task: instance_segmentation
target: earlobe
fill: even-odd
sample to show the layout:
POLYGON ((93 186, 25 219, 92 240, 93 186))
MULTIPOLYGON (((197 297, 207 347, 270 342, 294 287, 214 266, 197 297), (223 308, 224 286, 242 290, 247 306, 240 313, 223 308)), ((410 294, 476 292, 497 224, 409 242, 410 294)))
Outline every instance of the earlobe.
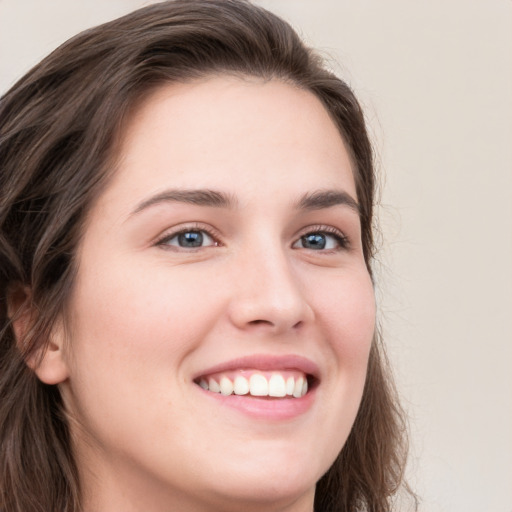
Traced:
POLYGON ((35 373, 42 382, 49 385, 59 384, 65 381, 69 377, 68 366, 66 360, 66 348, 64 329, 60 321, 54 326, 50 335, 50 339, 33 350, 26 358, 26 363, 35 373))
POLYGON ((27 364, 36 374, 43 383, 51 385, 59 384, 65 381, 69 377, 68 367, 64 356, 63 345, 63 340, 56 341, 51 340, 46 346, 35 350, 36 351, 27 358, 27 364))
POLYGON ((26 287, 18 286, 8 294, 8 305, 7 312, 10 319, 17 346, 21 353, 25 354, 25 361, 43 383, 52 385, 61 383, 68 378, 68 370, 64 355, 64 348, 65 344, 64 329, 60 326, 56 326, 52 331, 51 339, 46 343, 42 342, 34 350, 27 346, 27 336, 35 320, 34 309, 31 304, 31 290, 26 287))

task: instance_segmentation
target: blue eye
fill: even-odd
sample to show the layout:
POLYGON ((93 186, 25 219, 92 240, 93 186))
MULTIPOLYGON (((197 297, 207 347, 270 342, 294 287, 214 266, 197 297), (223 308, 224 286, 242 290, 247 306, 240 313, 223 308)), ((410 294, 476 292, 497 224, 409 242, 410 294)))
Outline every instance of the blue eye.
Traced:
POLYGON ((190 249, 202 247, 213 246, 217 244, 212 237, 204 230, 186 230, 165 238, 159 242, 159 245, 163 245, 184 248, 190 249))
POLYGON ((347 241, 345 237, 337 234, 331 234, 321 231, 316 232, 311 232, 301 236, 293 246, 295 248, 301 248, 313 250, 332 250, 344 248, 347 246, 347 241))

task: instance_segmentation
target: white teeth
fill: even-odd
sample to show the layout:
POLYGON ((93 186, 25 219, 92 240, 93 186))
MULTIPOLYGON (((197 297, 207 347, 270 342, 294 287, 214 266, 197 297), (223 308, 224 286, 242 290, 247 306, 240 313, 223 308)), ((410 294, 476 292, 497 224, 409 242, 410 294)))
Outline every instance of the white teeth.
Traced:
POLYGON ((250 389, 249 384, 249 383, 245 377, 241 376, 237 376, 235 379, 234 384, 234 393, 237 395, 244 395, 248 394, 250 389))
POLYGON ((296 398, 300 398, 306 394, 308 390, 308 380, 303 376, 295 377, 290 375, 286 380, 282 374, 276 372, 272 374, 268 380, 266 376, 259 373, 253 373, 249 380, 242 375, 237 375, 233 381, 226 375, 220 376, 220 383, 213 377, 207 378, 201 378, 198 383, 201 388, 208 391, 228 396, 233 394, 238 395, 248 395, 259 397, 269 396, 272 397, 281 397, 292 396, 296 398))
POLYGON ((226 377, 222 377, 220 383, 220 392, 224 395, 230 395, 233 393, 234 389, 233 382, 229 379, 226 377))
POLYGON ((218 383, 212 378, 210 378, 208 382, 209 386, 209 390, 216 393, 220 393, 220 387, 218 383))
POLYGON ((293 377, 289 377, 286 382, 286 395, 292 396, 293 394, 294 389, 295 385, 295 380, 293 377))
POLYGON ((273 374, 270 379, 268 385, 268 395, 274 397, 282 397, 286 396, 286 387, 284 379, 282 375, 278 374, 273 374))
POLYGON ((250 394, 253 396, 268 396, 269 387, 267 379, 262 375, 257 374, 253 374, 250 379, 249 383, 250 389, 250 394))
POLYGON ((302 396, 302 392, 304 380, 302 377, 300 377, 296 380, 293 395, 296 398, 298 398, 302 396))

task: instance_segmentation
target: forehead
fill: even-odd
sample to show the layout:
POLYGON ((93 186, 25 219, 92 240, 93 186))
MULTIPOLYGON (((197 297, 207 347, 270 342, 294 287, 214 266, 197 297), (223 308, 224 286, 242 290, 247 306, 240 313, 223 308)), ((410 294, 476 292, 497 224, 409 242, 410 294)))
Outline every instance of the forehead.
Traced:
MULTIPOLYGON (((123 134, 116 173, 110 187, 117 187, 120 193, 143 189, 148 192, 157 192, 166 186, 181 187, 222 188, 234 194, 244 191, 286 190, 293 194, 295 188, 342 188, 355 195, 352 163, 340 133, 319 99, 310 92, 281 81, 227 76, 218 76, 193 82, 164 85, 147 97, 134 109, 123 134)), ((302 194, 304 190, 297 190, 295 194, 302 194)))

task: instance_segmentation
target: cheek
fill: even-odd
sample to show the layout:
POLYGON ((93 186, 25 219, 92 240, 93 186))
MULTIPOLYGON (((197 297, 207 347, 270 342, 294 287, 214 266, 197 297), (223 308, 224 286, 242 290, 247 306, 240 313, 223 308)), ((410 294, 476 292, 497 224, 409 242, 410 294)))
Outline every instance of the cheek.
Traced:
POLYGON ((356 271, 348 271, 325 282, 321 293, 315 293, 316 312, 321 318, 321 324, 325 327, 330 346, 336 357, 345 367, 354 365, 365 370, 367 360, 375 329, 376 310, 374 292, 370 277, 364 268, 356 271))
POLYGON ((195 280, 189 276, 183 276, 178 272, 163 272, 157 268, 136 272, 137 266, 132 266, 129 272, 124 273, 121 266, 112 265, 103 276, 84 276, 77 288, 73 303, 76 313, 73 331, 87 337, 90 342, 101 340, 102 350, 110 348, 123 351, 135 349, 142 351, 163 348, 167 350, 179 349, 180 345, 200 337, 201 331, 207 331, 209 327, 207 312, 212 310, 207 293, 201 292, 200 276, 195 280))
POLYGON ((328 395, 323 413, 323 435, 326 441, 319 449, 323 459, 332 463, 346 441, 354 423, 360 404, 366 379, 368 360, 375 329, 375 315, 376 311, 373 287, 369 276, 365 269, 343 272, 324 283, 323 292, 315 294, 317 320, 324 330, 326 356, 329 366, 324 388, 328 395))
POLYGON ((199 293, 198 284, 189 276, 182 280, 179 272, 170 273, 174 278, 166 278, 166 273, 151 267, 138 270, 134 265, 129 273, 122 265, 111 265, 107 271, 100 271, 98 266, 94 273, 82 273, 76 285, 71 305, 72 313, 70 348, 70 379, 65 392, 67 409, 86 425, 88 431, 113 444, 121 440, 130 442, 130 430, 119 426, 128 423, 133 426, 134 431, 146 428, 152 424, 162 437, 178 415, 174 402, 177 389, 183 385, 183 361, 208 335, 216 319, 216 310, 208 293, 199 293), (166 410, 173 410, 173 415, 162 413, 166 410))

